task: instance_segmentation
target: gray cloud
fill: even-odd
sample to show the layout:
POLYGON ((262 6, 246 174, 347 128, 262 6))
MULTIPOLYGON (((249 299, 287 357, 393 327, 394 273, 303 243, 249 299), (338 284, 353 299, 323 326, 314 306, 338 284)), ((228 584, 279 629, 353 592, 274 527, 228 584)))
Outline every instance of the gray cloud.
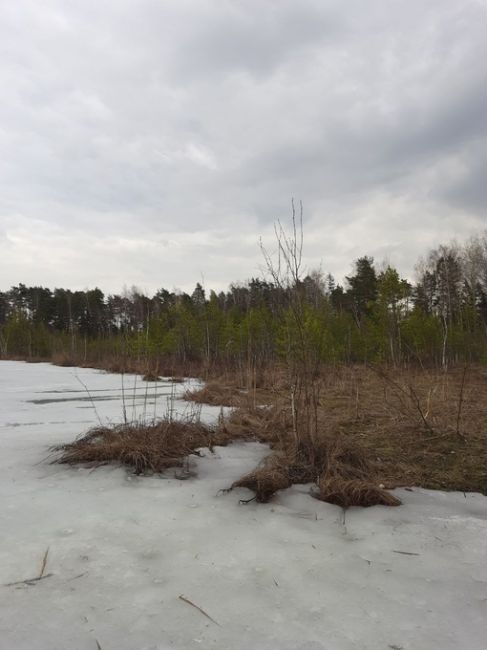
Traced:
POLYGON ((484 175, 487 146, 487 5, 481 0, 414 0, 326 1, 197 0, 80 2, 17 0, 0 8, 0 151, 0 274, 2 289, 18 281, 78 287, 98 285, 111 292, 133 282, 150 291, 159 286, 190 288, 203 274, 208 285, 218 287, 257 273, 261 262, 258 246, 259 235, 272 247, 272 222, 288 216, 291 195, 304 200, 307 261, 339 275, 347 274, 352 257, 365 253, 388 258, 408 275, 425 247, 455 236, 461 238, 487 225, 484 175))

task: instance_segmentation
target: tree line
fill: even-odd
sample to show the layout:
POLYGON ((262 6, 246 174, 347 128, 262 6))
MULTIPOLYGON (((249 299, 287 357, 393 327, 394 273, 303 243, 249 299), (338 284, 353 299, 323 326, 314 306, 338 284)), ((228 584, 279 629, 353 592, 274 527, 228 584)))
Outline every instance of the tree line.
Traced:
POLYGON ((192 293, 160 289, 150 298, 135 288, 119 294, 105 296, 99 288, 85 291, 18 285, 0 294, 0 356, 4 358, 50 359, 60 354, 76 363, 102 364, 107 357, 179 364, 193 362, 209 367, 261 367, 287 357, 299 335, 321 363, 383 362, 393 364, 413 363, 443 366, 450 364, 487 360, 487 233, 472 238, 464 244, 440 245, 417 263, 417 280, 414 284, 401 277, 397 269, 389 265, 378 268, 372 257, 364 256, 354 262, 352 273, 339 285, 330 274, 314 271, 285 283, 276 282, 274 278, 254 278, 244 283, 231 285, 226 292, 208 291, 198 283, 192 293), (293 302, 291 296, 299 300, 300 324, 298 333, 291 313, 293 302))

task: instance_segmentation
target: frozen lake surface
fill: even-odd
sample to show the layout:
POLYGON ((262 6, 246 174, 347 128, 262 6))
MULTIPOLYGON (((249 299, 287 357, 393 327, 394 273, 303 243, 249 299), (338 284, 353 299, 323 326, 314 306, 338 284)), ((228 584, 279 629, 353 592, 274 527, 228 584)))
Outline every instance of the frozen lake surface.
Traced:
MULTIPOLYGON (((50 445, 70 440, 100 421, 121 422, 124 404, 128 418, 163 414, 187 386, 162 382, 148 385, 133 376, 120 376, 90 370, 0 361, 0 650, 163 650, 168 649, 261 650, 485 650, 487 642, 487 498, 474 494, 397 490, 405 505, 395 508, 350 509, 345 515, 340 508, 311 499, 304 485, 282 492, 271 504, 239 506, 238 499, 250 494, 243 490, 228 494, 218 492, 251 468, 268 452, 261 444, 233 444, 196 460, 197 477, 178 482, 171 471, 162 477, 136 477, 120 467, 103 467, 96 470, 50 465, 46 457, 50 445), (47 578, 30 585, 4 585, 37 576, 47 547, 47 578), (183 599, 181 595, 205 611, 215 622, 183 599)), ((220 409, 204 409, 203 418, 215 417, 220 409)), ((177 398, 173 405, 178 411, 189 407, 177 398)))

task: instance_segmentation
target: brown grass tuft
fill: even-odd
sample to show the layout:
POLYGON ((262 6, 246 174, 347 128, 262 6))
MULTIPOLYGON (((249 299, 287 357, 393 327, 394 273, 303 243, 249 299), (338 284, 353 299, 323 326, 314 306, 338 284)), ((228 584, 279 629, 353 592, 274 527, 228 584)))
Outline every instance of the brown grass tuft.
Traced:
POLYGON ((319 491, 315 496, 319 499, 346 508, 353 506, 357 506, 368 507, 376 505, 397 506, 402 502, 389 492, 384 489, 372 484, 370 480, 358 479, 345 479, 339 476, 325 476, 318 481, 319 491))
POLYGON ((260 503, 265 503, 269 501, 277 491, 291 486, 292 482, 290 474, 290 465, 288 460, 284 454, 280 453, 274 453, 267 457, 261 465, 254 470, 233 483, 230 489, 241 487, 246 488, 254 492, 256 501, 260 503))
POLYGON ((73 367, 77 365, 75 359, 66 353, 57 353, 53 355, 51 361, 53 365, 64 367, 73 367))
POLYGON ((148 382, 156 382, 160 380, 161 379, 157 372, 153 371, 148 371, 143 375, 142 380, 148 382))
POLYGON ((241 406, 232 410, 228 416, 223 419, 220 423, 218 431, 226 437, 230 439, 256 440, 268 444, 272 447, 287 438, 291 430, 292 425, 290 416, 285 409, 273 407, 245 407, 241 406))
POLYGON ((196 403, 223 406, 238 406, 246 401, 246 394, 233 387, 225 386, 218 382, 210 382, 200 389, 193 390, 189 390, 184 394, 184 399, 188 401, 192 401, 196 403))
POLYGON ((260 466, 232 484, 231 488, 244 487, 254 491, 256 502, 268 502, 278 490, 287 488, 294 484, 318 483, 319 491, 313 494, 316 498, 344 507, 355 506, 388 505, 399 505, 401 501, 374 483, 374 473, 363 449, 358 443, 344 436, 322 438, 318 443, 297 449, 292 445, 285 450, 277 451, 266 458, 260 466))
POLYGON ((103 464, 114 462, 133 468, 136 474, 157 473, 171 467, 181 467, 190 454, 198 454, 198 448, 211 446, 213 430, 199 422, 187 421, 176 421, 167 419, 153 424, 124 424, 113 427, 97 427, 71 443, 53 447, 51 450, 60 454, 53 462, 70 464, 87 463, 103 464))

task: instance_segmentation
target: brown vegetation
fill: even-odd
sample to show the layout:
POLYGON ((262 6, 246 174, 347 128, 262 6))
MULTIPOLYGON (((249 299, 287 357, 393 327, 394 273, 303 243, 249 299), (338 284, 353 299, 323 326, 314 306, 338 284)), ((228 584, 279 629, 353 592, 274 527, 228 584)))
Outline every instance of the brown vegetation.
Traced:
POLYGON ((186 394, 186 398, 205 403, 236 406, 214 429, 195 422, 164 421, 151 425, 124 425, 113 428, 97 428, 71 444, 58 447, 58 463, 104 463, 116 461, 133 468, 137 473, 156 472, 185 464, 188 455, 197 453, 200 448, 227 444, 231 439, 257 440, 270 445, 272 452, 255 470, 233 483, 231 488, 246 487, 253 491, 258 502, 267 502, 277 491, 298 483, 315 483, 313 495, 317 498, 345 507, 352 505, 397 505, 398 500, 386 490, 401 486, 417 486, 436 489, 487 492, 487 451, 485 405, 487 401, 487 369, 480 367, 451 369, 447 372, 427 369, 393 369, 342 366, 322 370, 314 380, 318 385, 319 400, 316 410, 315 434, 312 439, 296 440, 289 394, 291 390, 276 367, 261 375, 261 388, 247 391, 236 388, 236 382, 227 377, 224 382, 212 381, 202 389, 186 394))
MULTIPOLYGON (((47 358, 40 358, 41 361, 46 361, 61 366, 72 366, 98 369, 113 373, 139 374, 143 376, 167 378, 174 378, 174 381, 183 381, 182 377, 200 377, 207 379, 209 375, 203 363, 194 361, 182 362, 178 360, 172 360, 170 364, 165 358, 154 358, 149 362, 145 356, 139 357, 126 354, 114 354, 104 353, 95 358, 85 358, 82 352, 71 354, 67 352, 58 352, 47 358)), ((23 356, 2 356, 11 360, 33 361, 32 358, 23 356)))
POLYGON ((238 487, 245 487, 255 492, 255 499, 259 502, 268 502, 278 490, 284 489, 294 484, 316 483, 319 490, 312 493, 316 498, 345 507, 353 505, 365 506, 378 505, 399 505, 400 501, 378 485, 378 481, 366 456, 359 443, 343 437, 321 439, 318 447, 297 449, 293 444, 286 449, 279 450, 268 456, 258 468, 233 483, 231 489, 238 487))
POLYGON ((53 354, 51 361, 54 365, 65 367, 73 367, 78 365, 75 359, 71 356, 64 352, 60 352, 62 353, 57 353, 53 354))
POLYGON ((414 485, 427 488, 487 492, 487 437, 485 411, 487 400, 487 371, 482 368, 459 368, 443 371, 416 369, 379 371, 363 368, 344 368, 334 371, 328 379, 320 400, 320 419, 327 428, 361 442, 383 484, 389 487, 414 485))
POLYGON ((453 368, 447 371, 430 369, 391 369, 341 366, 324 370, 315 381, 320 383, 317 411, 317 434, 308 446, 306 454, 294 442, 291 407, 288 396, 290 388, 283 385, 273 392, 270 385, 256 394, 259 401, 266 401, 272 406, 256 408, 242 406, 234 410, 221 426, 228 437, 260 440, 271 445, 275 452, 255 471, 235 482, 234 487, 248 487, 256 493, 257 500, 266 501, 278 490, 295 483, 317 481, 319 489, 318 498, 342 505, 396 502, 394 498, 381 487, 417 486, 434 489, 487 492, 487 421, 484 414, 487 401, 487 370, 481 367, 453 368), (326 459, 326 467, 319 465, 326 459))
POLYGON ((289 415, 286 410, 276 406, 261 406, 255 407, 246 405, 233 409, 228 416, 221 421, 219 427, 219 432, 229 439, 257 440, 275 447, 280 444, 283 446, 288 437, 290 428, 289 415))
POLYGON ((197 403, 221 406, 238 406, 247 400, 245 393, 232 386, 226 386, 219 382, 215 381, 211 381, 201 388, 187 391, 184 396, 185 400, 197 403))
POLYGON ((347 508, 351 506, 357 506, 368 507, 377 505, 396 506, 402 504, 399 499, 386 490, 373 484, 368 480, 355 479, 347 480, 334 477, 329 478, 323 477, 319 481, 319 493, 317 498, 326 502, 341 506, 343 508, 347 508))
POLYGON ((212 445, 213 430, 199 422, 166 419, 153 424, 132 423, 111 427, 96 427, 72 443, 56 446, 51 449, 59 455, 52 462, 72 464, 91 463, 97 465, 115 462, 133 468, 136 474, 161 472, 172 467, 182 467, 190 454, 198 454, 198 449, 212 445))
POLYGON ((149 370, 143 375, 142 380, 148 382, 156 382, 160 380, 161 379, 158 373, 154 371, 149 370))

